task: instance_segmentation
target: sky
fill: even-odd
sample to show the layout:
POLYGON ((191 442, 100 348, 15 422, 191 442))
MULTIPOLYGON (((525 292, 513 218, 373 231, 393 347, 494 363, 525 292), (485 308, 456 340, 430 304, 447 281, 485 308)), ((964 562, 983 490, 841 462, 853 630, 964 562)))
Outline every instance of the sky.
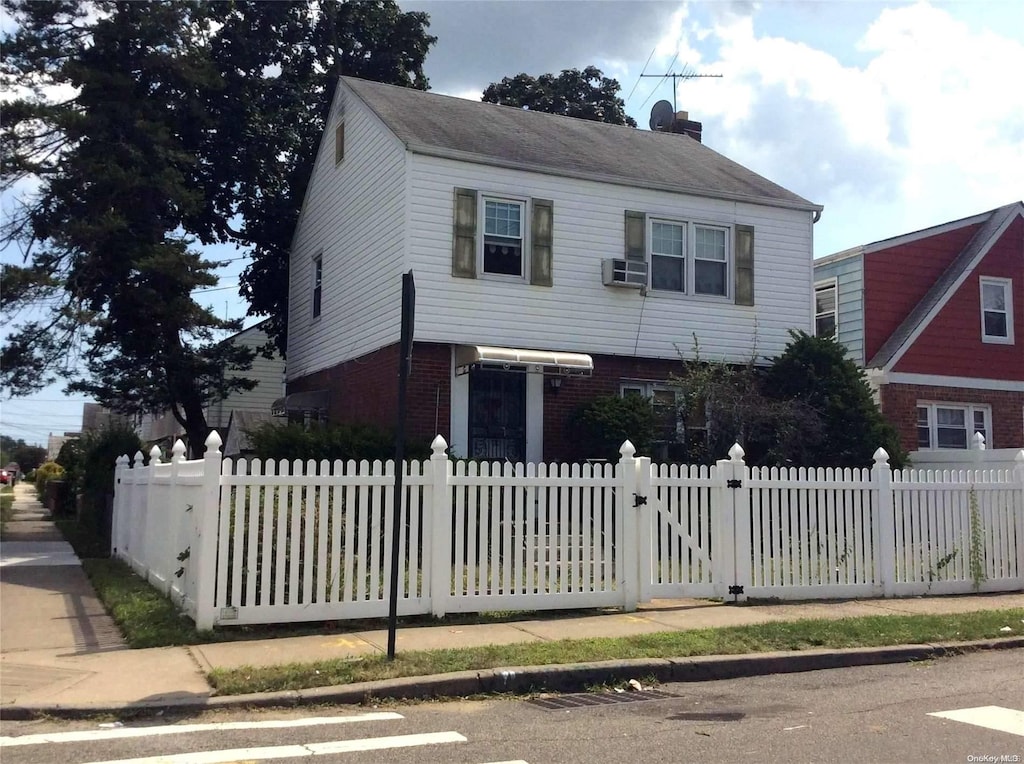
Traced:
MULTIPOLYGON (((398 0, 403 10, 428 12, 436 41, 424 66, 433 92, 478 100, 488 84, 524 72, 532 76, 592 65, 619 82, 628 113, 646 130, 652 105, 665 99, 703 124, 703 143, 825 209, 814 229, 814 253, 817 257, 983 212, 1024 198, 1024 35, 1024 4, 1018 0, 961 0, 957 2, 800 2, 592 0, 398 0), (639 76, 683 71, 723 76, 678 80, 675 94, 670 79, 639 76)), ((31 398, 0 402, 0 433, 44 445, 48 434, 79 428, 83 399, 67 400, 56 385, 31 398)), ((219 289, 202 295, 202 301, 229 318, 243 317, 246 309, 233 288, 245 260, 235 260, 225 268, 219 289)), ((235 250, 221 250, 217 256, 239 258, 235 250)))

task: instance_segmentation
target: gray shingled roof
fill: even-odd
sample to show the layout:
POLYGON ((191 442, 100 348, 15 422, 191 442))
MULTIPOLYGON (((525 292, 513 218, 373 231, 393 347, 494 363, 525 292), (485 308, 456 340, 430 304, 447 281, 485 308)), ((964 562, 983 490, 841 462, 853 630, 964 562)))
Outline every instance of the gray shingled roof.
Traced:
POLYGON ((1007 221, 1015 215, 1024 214, 1024 204, 1016 202, 988 212, 988 218, 953 261, 868 363, 868 368, 884 368, 890 363, 922 322, 926 320, 933 309, 946 299, 947 293, 955 287, 963 275, 972 268, 977 258, 990 247, 998 233, 1003 230, 1007 221))
POLYGON ((800 209, 818 210, 822 208, 768 180, 685 135, 655 132, 474 101, 347 77, 341 80, 389 127, 411 152, 447 156, 479 163, 513 167, 552 174, 800 209))

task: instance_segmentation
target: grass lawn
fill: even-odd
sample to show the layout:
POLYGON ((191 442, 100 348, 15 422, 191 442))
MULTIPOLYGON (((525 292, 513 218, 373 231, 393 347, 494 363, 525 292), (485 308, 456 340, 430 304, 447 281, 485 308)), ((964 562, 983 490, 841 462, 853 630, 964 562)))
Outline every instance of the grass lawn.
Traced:
MULTIPOLYGON (((268 667, 215 670, 208 679, 221 695, 300 689, 382 679, 511 666, 561 664, 637 658, 678 658, 706 655, 734 655, 780 650, 863 647, 966 641, 1007 635, 999 630, 1008 625, 1021 634, 1024 608, 957 614, 909 616, 875 616, 832 620, 822 619, 641 635, 632 637, 567 640, 445 650, 399 652, 392 663, 382 656, 268 667)), ((179 614, 173 604, 118 560, 88 559, 82 562, 100 597, 132 647, 151 647, 311 634, 341 633, 385 627, 381 621, 344 622, 290 626, 237 627, 197 633, 191 620, 179 614)), ((564 616, 564 613, 506 613, 489 616, 460 616, 437 621, 428 617, 402 619, 403 627, 564 616)))

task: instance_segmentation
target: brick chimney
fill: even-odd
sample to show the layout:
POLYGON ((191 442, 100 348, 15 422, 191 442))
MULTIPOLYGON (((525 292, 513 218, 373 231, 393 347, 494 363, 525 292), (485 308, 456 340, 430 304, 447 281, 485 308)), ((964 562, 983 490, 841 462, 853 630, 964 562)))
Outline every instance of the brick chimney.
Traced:
POLYGON ((671 125, 670 132, 687 135, 701 143, 702 133, 702 123, 689 119, 688 111, 680 111, 675 114, 671 125))

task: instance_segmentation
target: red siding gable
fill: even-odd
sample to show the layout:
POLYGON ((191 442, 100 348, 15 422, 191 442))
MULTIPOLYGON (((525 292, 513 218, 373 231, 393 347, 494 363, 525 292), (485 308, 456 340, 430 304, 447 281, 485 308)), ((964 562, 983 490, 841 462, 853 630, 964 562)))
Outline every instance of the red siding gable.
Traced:
POLYGON ((869 253, 864 256, 865 320, 864 359, 871 359, 927 292, 981 227, 980 223, 869 253))
POLYGON ((1017 217, 892 369, 898 372, 1024 381, 1024 219, 1017 217), (1012 279, 1012 304, 1015 342, 1011 345, 984 343, 982 337, 979 279, 984 276, 1012 279))

